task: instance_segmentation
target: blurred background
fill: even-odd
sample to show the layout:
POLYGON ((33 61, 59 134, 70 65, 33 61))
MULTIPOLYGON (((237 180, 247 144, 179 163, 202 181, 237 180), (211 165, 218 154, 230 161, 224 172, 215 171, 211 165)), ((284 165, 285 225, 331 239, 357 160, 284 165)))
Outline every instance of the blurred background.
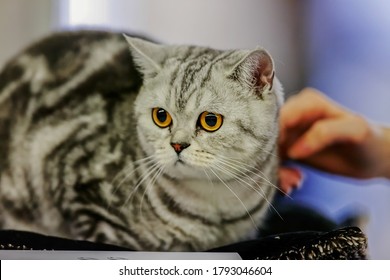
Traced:
MULTIPOLYGON (((110 29, 145 35, 160 42, 204 45, 222 49, 264 47, 269 50, 275 59, 277 75, 285 87, 286 96, 296 93, 304 87, 311 86, 323 91, 331 98, 375 122, 390 124, 390 1, 372 0, 368 1, 350 0, 329 1, 315 0, 167 0, 0 0, 0 66, 30 43, 54 31, 79 28, 110 29)), ((380 179, 361 181, 325 174, 302 166, 305 172, 305 183, 301 189, 292 194, 293 201, 309 205, 335 220, 341 220, 349 211, 362 211, 368 215, 368 223, 364 229, 369 238, 369 254, 372 259, 390 259, 390 185, 388 180, 380 179)))

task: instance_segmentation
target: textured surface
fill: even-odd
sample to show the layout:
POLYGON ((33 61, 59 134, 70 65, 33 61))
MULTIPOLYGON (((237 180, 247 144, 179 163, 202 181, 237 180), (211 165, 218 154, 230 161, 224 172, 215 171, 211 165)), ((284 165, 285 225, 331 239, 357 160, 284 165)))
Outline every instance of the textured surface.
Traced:
MULTIPOLYGON (((297 232, 271 236, 260 239, 243 242, 211 250, 208 252, 237 252, 244 259, 293 259, 297 260, 310 259, 366 259, 367 241, 363 233, 357 228, 350 227, 329 232, 297 232)), ((83 241, 78 241, 36 234, 35 233, 12 231, 0 231, 0 249, 7 250, 48 250, 89 251, 129 251, 127 248, 109 245, 83 241)))

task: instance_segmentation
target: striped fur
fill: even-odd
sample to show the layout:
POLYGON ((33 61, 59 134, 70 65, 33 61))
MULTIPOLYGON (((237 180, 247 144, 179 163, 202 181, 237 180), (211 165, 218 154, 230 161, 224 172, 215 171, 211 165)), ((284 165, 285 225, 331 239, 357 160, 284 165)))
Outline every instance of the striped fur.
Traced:
POLYGON ((139 250, 202 250, 249 238, 262 223, 262 219, 275 192, 276 166, 277 113, 282 99, 281 87, 276 78, 270 87, 260 87, 256 82, 256 54, 265 54, 264 50, 240 51, 222 51, 199 47, 155 45, 139 39, 127 38, 128 42, 119 34, 94 31, 55 34, 28 48, 7 64, 0 74, 0 228, 28 230, 59 236, 118 244, 139 250), (216 132, 206 132, 199 127, 198 118, 205 111, 223 114, 223 126, 216 132), (173 124, 165 129, 157 127, 152 121, 151 110, 156 107, 164 108, 172 115, 173 124), (191 145, 177 156, 170 142, 187 142, 191 145))

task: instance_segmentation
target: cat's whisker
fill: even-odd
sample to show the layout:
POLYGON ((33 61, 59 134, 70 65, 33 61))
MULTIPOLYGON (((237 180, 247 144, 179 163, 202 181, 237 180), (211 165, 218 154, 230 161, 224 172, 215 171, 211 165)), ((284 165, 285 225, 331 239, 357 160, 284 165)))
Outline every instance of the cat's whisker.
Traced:
POLYGON ((151 174, 157 170, 159 167, 160 169, 159 163, 154 163, 153 165, 147 168, 144 174, 142 174, 137 182, 138 183, 134 186, 132 191, 128 197, 124 202, 124 205, 132 201, 130 200, 142 184, 149 176, 151 174))
POLYGON ((221 182, 239 201, 245 210, 252 222, 256 230, 259 231, 259 229, 252 216, 247 208, 243 202, 239 197, 233 190, 223 179, 218 176, 217 172, 214 171, 213 168, 210 168, 210 170, 221 182))
POLYGON ((263 172, 254 166, 245 163, 237 160, 231 159, 224 157, 225 158, 224 160, 221 156, 219 159, 219 162, 225 162, 225 163, 235 167, 241 169, 241 173, 242 172, 250 173, 258 177, 266 182, 272 186, 278 189, 278 187, 271 182, 270 181, 264 174, 263 172), (259 171, 263 176, 260 175, 252 170, 259 171))
POLYGON ((211 196, 209 197, 215 197, 213 196, 214 194, 214 184, 210 176, 206 170, 207 169, 203 168, 204 173, 205 173, 211 187, 210 188, 210 194, 211 196))
POLYGON ((278 159, 280 159, 280 156, 277 154, 271 151, 267 150, 266 149, 262 147, 258 147, 263 153, 268 154, 278 159))
MULTIPOLYGON (((262 194, 259 193, 258 190, 248 183, 246 181, 245 183, 249 186, 265 199, 266 201, 270 206, 277 214, 283 221, 283 218, 279 213, 275 207, 273 205, 267 198, 267 196, 264 191, 262 187, 258 184, 259 183, 246 173, 239 170, 221 161, 219 162, 222 164, 226 164, 228 167, 233 168, 239 172, 241 172, 239 173, 247 178, 248 178, 256 185, 259 190, 261 190, 262 194)), ((233 176, 237 179, 241 180, 243 179, 232 172, 231 171, 232 176, 233 176)), ((288 197, 292 198, 289 196, 288 196, 288 197)), ((262 176, 261 178, 263 179, 262 176)), ((256 175, 255 173, 254 175, 256 175)), ((271 186, 272 188, 272 185, 271 186)))
POLYGON ((260 173, 264 176, 265 176, 264 172, 255 166, 241 161, 237 159, 225 157, 222 157, 226 160, 233 162, 235 162, 240 165, 242 165, 259 172, 260 173))
POLYGON ((140 214, 143 219, 143 210, 142 206, 144 199, 146 192, 147 194, 148 189, 153 187, 155 183, 159 176, 163 173, 164 169, 164 167, 160 166, 156 171, 155 173, 149 182, 147 186, 146 186, 141 199, 140 206, 140 214))
MULTIPOLYGON (((111 184, 115 184, 115 181, 119 180, 119 177, 123 174, 124 174, 128 173, 129 169, 133 171, 127 175, 131 175, 141 166, 138 164, 142 163, 146 163, 145 164, 152 162, 155 158, 155 157, 156 156, 152 155, 141 159, 139 159, 133 162, 129 162, 123 169, 118 172, 116 176, 112 179, 111 184)), ((123 181, 121 180, 119 184, 123 181)))
POLYGON ((112 181, 111 184, 114 185, 114 188, 112 192, 113 196, 116 192, 122 185, 124 183, 139 169, 142 167, 142 164, 147 164, 151 163, 155 160, 155 156, 150 156, 136 161, 129 164, 123 169, 119 172, 118 173, 112 181), (115 179, 116 181, 122 174, 126 174, 124 176, 119 183, 115 186, 115 179), (127 173, 129 170, 133 170, 131 172, 127 173), (139 164, 138 166, 136 165, 139 164))
POLYGON ((222 162, 224 161, 226 164, 230 164, 235 167, 243 170, 242 173, 250 173, 263 180, 273 187, 281 192, 287 197, 291 199, 293 198, 287 193, 277 186, 271 182, 261 170, 251 165, 245 163, 238 160, 225 157, 221 156, 219 156, 219 161, 222 162), (254 171, 261 173, 261 175, 255 172, 254 171), (242 167, 245 166, 249 168, 242 167))
POLYGON ((277 210, 273 205, 268 199, 262 187, 252 178, 248 175, 244 173, 242 174, 254 182, 258 188, 259 190, 258 190, 252 185, 241 178, 241 177, 225 168, 224 167, 217 164, 215 165, 220 171, 224 172, 229 175, 230 174, 236 181, 240 182, 240 185, 245 184, 244 187, 246 187, 248 189, 253 190, 268 203, 268 204, 276 213, 283 221, 283 218, 277 210), (259 192, 260 189, 263 192, 261 193, 259 192))
MULTIPOLYGON (((258 188, 258 189, 262 191, 262 196, 265 196, 265 193, 262 187, 251 177, 248 174, 229 164, 220 160, 219 163, 224 165, 223 168, 227 170, 225 171, 228 171, 230 175, 234 176, 236 178, 242 178, 238 176, 239 175, 227 169, 226 166, 238 172, 243 176, 250 179, 258 188)), ((222 167, 222 166, 217 164, 221 169, 222 167)), ((246 171, 248 170, 243 169, 246 171)), ((256 191, 258 191, 257 189, 256 191)))
MULTIPOLYGON (((155 156, 153 155, 135 161, 128 164, 120 171, 118 173, 111 182, 111 186, 113 186, 113 189, 110 196, 114 197, 120 188, 134 173, 142 167, 141 163, 145 164, 149 164, 155 160, 155 156), (116 186, 115 184, 115 180, 117 180, 121 175, 126 174, 122 179, 116 186), (128 173, 129 169, 130 170, 132 171, 128 173), (137 166, 135 165, 140 164, 137 166)), ((112 208, 113 198, 108 201, 107 209, 108 209, 112 208)))

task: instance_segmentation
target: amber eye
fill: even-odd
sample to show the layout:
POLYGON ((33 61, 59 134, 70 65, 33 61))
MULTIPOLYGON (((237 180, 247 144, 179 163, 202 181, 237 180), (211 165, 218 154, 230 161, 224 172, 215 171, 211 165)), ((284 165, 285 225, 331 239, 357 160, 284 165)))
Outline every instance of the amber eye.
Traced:
POLYGON ((223 122, 223 118, 222 115, 218 114, 216 114, 205 111, 205 112, 202 113, 199 118, 199 125, 205 130, 209 132, 213 132, 217 130, 221 127, 223 122))
POLYGON ((152 118, 155 124, 161 128, 165 128, 172 124, 172 119, 169 113, 165 110, 161 108, 153 108, 152 111, 152 118))

